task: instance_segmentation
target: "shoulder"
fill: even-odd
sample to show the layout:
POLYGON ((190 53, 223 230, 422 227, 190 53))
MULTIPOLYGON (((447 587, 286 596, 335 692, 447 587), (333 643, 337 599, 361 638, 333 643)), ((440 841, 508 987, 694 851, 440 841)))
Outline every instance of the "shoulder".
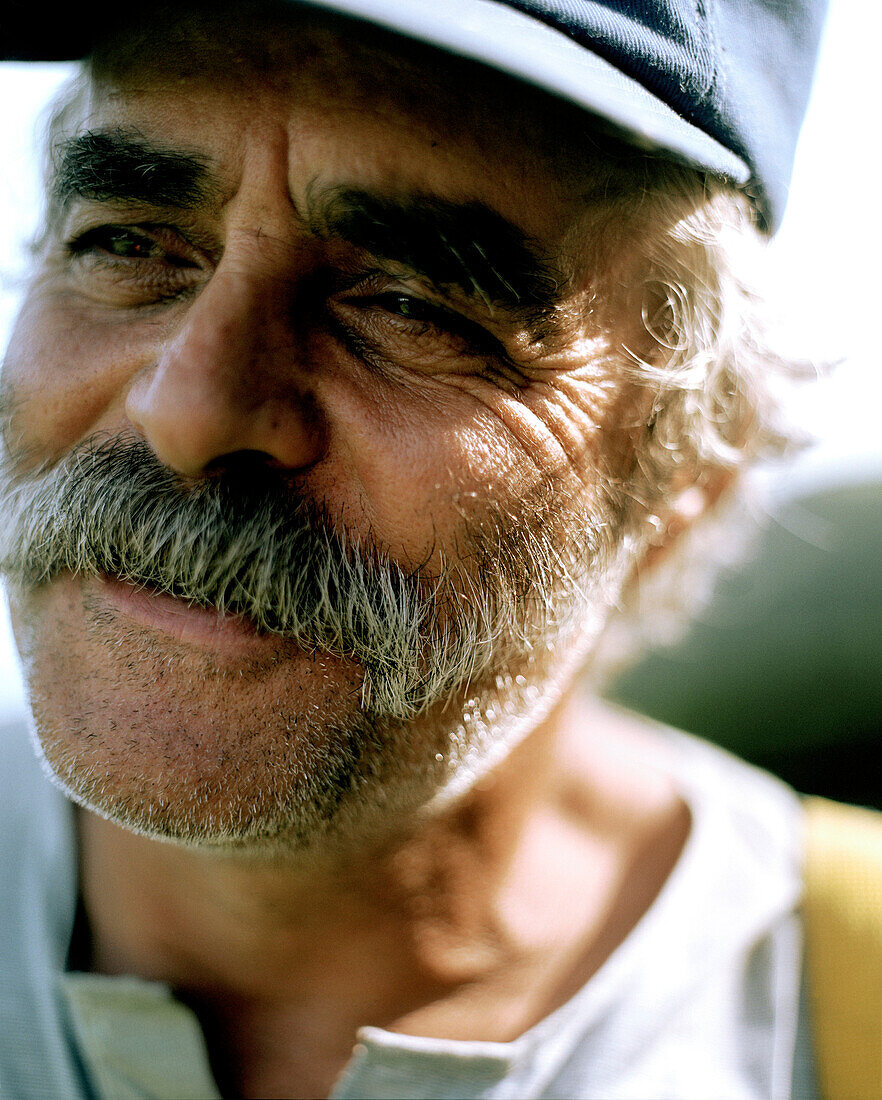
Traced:
POLYGON ((71 835, 71 811, 66 799, 52 784, 43 768, 33 745, 26 722, 22 720, 0 724, 0 752, 3 761, 0 771, 0 835, 3 839, 0 869, 6 878, 6 862, 18 867, 23 859, 49 855, 60 845, 67 850, 71 835))
POLYGON ((0 774, 0 949, 5 966, 11 956, 47 951, 62 963, 67 944, 68 927, 76 900, 76 846, 72 807, 46 776, 30 742, 24 722, 0 726, 0 748, 3 764, 0 774))
POLYGON ((64 968, 76 902, 76 851, 71 806, 44 775, 23 722, 0 726, 0 937, 0 1073, 0 1096, 78 1095, 75 1070, 65 1034, 64 1015, 57 988, 57 977, 64 968))

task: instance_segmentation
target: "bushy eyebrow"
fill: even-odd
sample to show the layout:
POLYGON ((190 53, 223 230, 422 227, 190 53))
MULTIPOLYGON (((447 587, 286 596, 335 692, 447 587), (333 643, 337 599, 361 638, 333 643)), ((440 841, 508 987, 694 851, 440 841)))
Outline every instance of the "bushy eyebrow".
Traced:
POLYGON ((194 153, 160 147, 131 131, 118 129, 109 131, 87 131, 60 143, 53 152, 55 168, 52 183, 52 199, 61 207, 75 198, 97 201, 139 202, 161 207, 193 208, 204 204, 213 192, 206 160, 194 153))
POLYGON ((318 193, 312 187, 307 202, 307 220, 317 235, 343 240, 379 259, 392 262, 425 279, 441 291, 455 290, 466 297, 523 317, 533 327, 538 327, 559 304, 564 280, 526 234, 495 210, 477 201, 456 202, 421 193, 387 196, 351 188, 332 188, 318 193))
MULTIPOLYGON (((308 189, 304 215, 308 228, 320 237, 345 241, 381 261, 391 262, 424 279, 444 294, 455 291, 466 298, 517 316, 537 335, 560 303, 565 280, 521 229, 491 207, 477 201, 455 201, 419 192, 388 194, 347 187, 312 187, 308 189)), ((213 177, 209 160, 194 152, 160 146, 133 130, 85 131, 59 144, 54 151, 53 203, 59 210, 75 198, 100 202, 141 203, 161 208, 196 209, 219 201, 220 189, 213 177)))

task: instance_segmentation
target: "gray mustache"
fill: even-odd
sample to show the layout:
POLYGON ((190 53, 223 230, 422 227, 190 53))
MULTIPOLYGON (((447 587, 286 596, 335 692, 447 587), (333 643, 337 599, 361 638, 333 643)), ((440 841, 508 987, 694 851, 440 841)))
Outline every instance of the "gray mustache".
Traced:
POLYGON ((242 455, 242 461, 196 483, 185 484, 140 441, 114 439, 81 446, 49 471, 22 481, 7 477, 3 493, 4 533, 0 541, 0 568, 14 585, 36 587, 65 572, 94 576, 110 574, 221 612, 245 615, 261 630, 295 640, 304 647, 353 657, 367 668, 366 692, 401 717, 429 704, 444 683, 461 678, 476 639, 458 637, 449 623, 442 638, 431 636, 433 669, 426 668, 427 647, 440 611, 442 582, 406 570, 375 549, 336 529, 327 509, 298 495, 276 470, 242 455))

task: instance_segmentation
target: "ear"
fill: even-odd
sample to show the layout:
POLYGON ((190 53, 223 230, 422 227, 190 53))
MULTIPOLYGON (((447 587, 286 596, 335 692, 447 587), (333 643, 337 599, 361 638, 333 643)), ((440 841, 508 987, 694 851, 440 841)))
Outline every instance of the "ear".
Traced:
POLYGON ((648 527, 647 550, 635 565, 632 581, 652 571, 667 558, 673 548, 701 517, 712 511, 734 482, 735 474, 732 470, 714 470, 703 474, 696 480, 681 478, 657 504, 645 521, 648 527))

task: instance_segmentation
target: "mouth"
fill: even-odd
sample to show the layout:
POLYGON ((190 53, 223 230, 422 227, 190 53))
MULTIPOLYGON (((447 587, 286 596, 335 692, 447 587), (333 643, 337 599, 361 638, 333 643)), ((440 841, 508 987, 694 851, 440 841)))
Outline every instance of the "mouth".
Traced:
POLYGON ((160 633, 178 643, 197 646, 231 658, 254 656, 279 647, 280 638, 260 631, 247 616, 222 612, 210 607, 204 607, 144 585, 136 585, 109 574, 88 582, 101 604, 116 614, 152 631, 160 633))

